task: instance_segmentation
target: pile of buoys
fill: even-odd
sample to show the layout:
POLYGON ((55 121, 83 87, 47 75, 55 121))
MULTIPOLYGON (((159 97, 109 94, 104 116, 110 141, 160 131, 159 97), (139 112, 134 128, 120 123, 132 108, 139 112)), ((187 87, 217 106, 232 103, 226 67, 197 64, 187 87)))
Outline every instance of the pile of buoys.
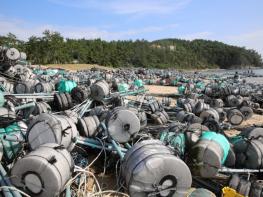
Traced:
POLYGON ((222 195, 227 197, 232 191, 245 196, 262 196, 263 185, 259 175, 263 164, 263 128, 259 125, 243 129, 243 122, 252 118, 253 113, 263 112, 262 86, 233 79, 224 74, 189 72, 180 72, 173 70, 134 68, 118 69, 107 71, 97 68, 73 72, 57 69, 47 69, 35 65, 31 66, 26 61, 26 55, 13 48, 0 47, 0 90, 4 92, 0 94, 0 189, 0 195, 14 192, 16 188, 32 196, 70 196, 94 196, 103 195, 107 193, 97 180, 97 175, 103 170, 106 175, 113 165, 116 172, 116 188, 132 197, 141 196, 213 196, 218 195, 223 187, 222 195), (175 86, 175 92, 168 97, 159 96, 154 97, 147 94, 145 84, 152 84, 166 86, 175 86), (241 132, 232 138, 227 134, 227 129, 237 129, 241 132), (105 157, 103 162, 99 161, 101 153, 105 157), (86 187, 93 181, 94 185, 92 189, 86 187), (241 172, 242 176, 235 176, 233 172, 241 172), (93 163, 97 165, 93 172, 93 163), (172 97, 176 98, 176 106, 174 102, 172 97), (248 170, 251 174, 246 176, 248 170))

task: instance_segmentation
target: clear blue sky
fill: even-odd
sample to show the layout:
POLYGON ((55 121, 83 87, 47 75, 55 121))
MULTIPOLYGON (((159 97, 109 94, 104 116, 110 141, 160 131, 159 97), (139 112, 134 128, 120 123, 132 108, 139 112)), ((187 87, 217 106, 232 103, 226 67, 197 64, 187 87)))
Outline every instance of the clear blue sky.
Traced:
POLYGON ((0 0, 1 11, 0 14, 0 35, 4 35, 10 32, 15 34, 22 39, 26 39, 32 35, 40 35, 43 30, 48 29, 58 31, 65 37, 78 38, 101 38, 106 40, 129 39, 143 39, 152 40, 164 38, 177 38, 192 39, 199 38, 217 40, 232 44, 249 48, 253 48, 263 54, 263 0, 0 0))

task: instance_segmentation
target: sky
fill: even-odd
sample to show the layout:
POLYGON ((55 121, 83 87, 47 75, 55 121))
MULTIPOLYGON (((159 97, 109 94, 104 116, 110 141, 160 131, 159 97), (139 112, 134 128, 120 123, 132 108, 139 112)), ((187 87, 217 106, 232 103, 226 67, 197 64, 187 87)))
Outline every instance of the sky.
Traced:
POLYGON ((100 38, 106 40, 128 40, 145 39, 150 41, 158 39, 169 38, 178 38, 191 40, 198 39, 218 40, 226 43, 257 50, 263 57, 263 0, 0 0, 0 35, 5 35, 9 32, 13 33, 20 39, 27 40, 31 35, 41 36, 42 32, 47 29, 60 32, 64 37, 73 38, 82 38, 91 39, 100 38))

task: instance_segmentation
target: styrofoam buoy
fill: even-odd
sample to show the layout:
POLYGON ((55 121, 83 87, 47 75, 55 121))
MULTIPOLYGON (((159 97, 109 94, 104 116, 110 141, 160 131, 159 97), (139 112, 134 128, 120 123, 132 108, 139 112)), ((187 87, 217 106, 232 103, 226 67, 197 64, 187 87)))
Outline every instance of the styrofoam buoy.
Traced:
POLYGON ((125 179, 126 183, 130 196, 146 196, 150 194, 162 196, 184 196, 187 192, 187 191, 191 186, 192 180, 190 171, 188 167, 182 160, 177 157, 173 155, 173 151, 172 151, 167 147, 163 145, 160 141, 156 140, 147 140, 138 143, 131 148, 126 154, 123 161, 122 166, 122 175, 125 179))
POLYGON ((103 80, 99 81, 98 81, 92 84, 90 88, 91 92, 91 97, 95 100, 101 101, 104 98, 109 95, 110 91, 109 86, 107 82, 103 80))
POLYGON ((108 132, 111 137, 118 142, 123 143, 127 142, 140 131, 140 121, 138 117, 137 117, 135 113, 127 109, 120 107, 119 107, 114 109, 114 110, 110 112, 106 120, 106 124, 108 129, 108 132))
POLYGON ((262 141, 256 139, 248 140, 250 141, 245 140, 242 138, 241 138, 232 144, 234 144, 234 149, 236 156, 236 167, 239 168, 257 169, 262 168, 263 164, 263 145, 262 141))
POLYGON ((239 109, 242 114, 244 118, 244 120, 246 120, 250 119, 253 115, 253 111, 250 107, 244 106, 243 106, 239 109))
POLYGON ((243 114, 237 109, 231 109, 233 110, 228 110, 227 113, 227 118, 229 122, 233 125, 239 125, 243 122, 244 118, 243 114))
POLYGON ((56 143, 62 145, 63 145, 70 151, 74 148, 76 140, 77 135, 78 137, 78 132, 76 126, 72 120, 66 116, 62 115, 55 115, 43 113, 38 116, 31 122, 30 123, 28 130, 27 137, 28 143, 31 149, 34 150, 38 148, 41 145, 45 143, 56 143))
POLYGON ((78 125, 78 129, 81 135, 85 137, 94 137, 96 134, 96 132, 99 126, 100 122, 97 116, 93 115, 95 116, 90 116, 82 118, 81 117, 78 121, 77 127, 78 125))
POLYGON ((217 121, 219 121, 219 115, 217 111, 215 109, 211 108, 207 110, 206 110, 202 112, 201 111, 200 117, 204 122, 206 119, 211 118, 217 121))
POLYGON ((79 86, 75 87, 74 87, 71 92, 71 95, 72 99, 78 103, 82 103, 83 101, 87 99, 90 94, 90 89, 88 88, 86 88, 79 86))
POLYGON ((23 158, 18 160, 15 164, 11 170, 11 180, 14 186, 22 189, 29 194, 33 196, 42 197, 53 197, 58 196, 65 189, 65 185, 70 178, 74 167, 74 163, 72 158, 70 154, 66 149, 59 145, 50 143, 48 144, 44 144, 34 151, 31 152, 23 158))
POLYGON ((38 93, 44 92, 45 93, 49 93, 53 91, 54 89, 54 85, 51 83, 46 83, 40 82, 36 84, 34 88, 35 92, 38 93))
POLYGON ((19 59, 20 55, 19 51, 15 48, 10 48, 8 49, 7 49, 6 53, 6 57, 10 60, 14 61, 18 59, 19 59))
POLYGON ((34 115, 38 115, 42 113, 47 113, 51 112, 51 108, 48 103, 47 103, 43 101, 39 101, 41 102, 36 102, 36 104, 33 112, 31 113, 34 115))
POLYGON ((208 131, 202 133, 202 135, 196 145, 194 145, 191 149, 188 163, 192 172, 194 175, 198 175, 202 177, 214 177, 217 173, 218 171, 224 163, 227 157, 230 147, 230 145, 227 139, 222 135, 214 132, 208 131))

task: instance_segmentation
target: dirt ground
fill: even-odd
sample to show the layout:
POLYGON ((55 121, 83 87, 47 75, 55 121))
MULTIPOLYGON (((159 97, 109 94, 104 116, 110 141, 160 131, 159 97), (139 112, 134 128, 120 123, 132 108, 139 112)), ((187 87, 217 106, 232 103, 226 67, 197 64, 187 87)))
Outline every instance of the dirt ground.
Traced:
POLYGON ((56 68, 60 68, 73 71, 82 70, 86 69, 97 68, 107 70, 112 70, 114 69, 110 67, 106 67, 95 64, 49 64, 44 66, 47 66, 45 67, 56 68))
POLYGON ((145 88, 149 90, 149 93, 160 94, 160 93, 163 94, 174 94, 178 93, 178 91, 177 87, 172 86, 168 86, 152 85, 145 85, 145 88))

